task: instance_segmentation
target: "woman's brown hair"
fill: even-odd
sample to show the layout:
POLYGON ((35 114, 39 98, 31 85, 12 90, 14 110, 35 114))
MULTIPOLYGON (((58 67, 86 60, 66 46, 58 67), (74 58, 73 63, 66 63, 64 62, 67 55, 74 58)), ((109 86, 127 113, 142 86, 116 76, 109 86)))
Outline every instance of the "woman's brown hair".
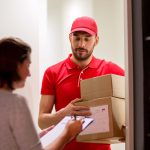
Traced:
POLYGON ((20 81, 20 77, 18 73, 18 65, 19 63, 23 63, 24 60, 28 58, 30 53, 31 53, 31 47, 26 43, 20 39, 18 38, 8 37, 10 38, 6 38, 0 39, 0 88, 7 84, 8 88, 13 89, 13 87, 12 83, 15 81, 20 81))

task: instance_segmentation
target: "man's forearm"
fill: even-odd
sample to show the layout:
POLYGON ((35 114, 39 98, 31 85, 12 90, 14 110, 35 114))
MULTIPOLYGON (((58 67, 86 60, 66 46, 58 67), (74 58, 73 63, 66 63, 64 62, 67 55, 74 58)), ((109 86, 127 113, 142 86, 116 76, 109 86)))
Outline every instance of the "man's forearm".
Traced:
POLYGON ((39 116, 38 123, 40 128, 43 129, 44 129, 52 125, 55 125, 67 115, 67 113, 64 108, 52 114, 48 113, 43 113, 40 115, 39 116))

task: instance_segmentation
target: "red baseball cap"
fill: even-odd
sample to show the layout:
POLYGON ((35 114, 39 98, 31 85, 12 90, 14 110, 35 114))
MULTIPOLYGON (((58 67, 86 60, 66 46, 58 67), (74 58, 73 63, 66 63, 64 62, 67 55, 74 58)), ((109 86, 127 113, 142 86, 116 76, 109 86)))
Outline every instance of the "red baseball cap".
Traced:
POLYGON ((80 17, 74 20, 73 24, 72 22, 71 33, 72 33, 76 31, 84 31, 92 35, 97 35, 98 31, 98 29, 96 21, 92 18, 85 16, 81 17, 80 17))

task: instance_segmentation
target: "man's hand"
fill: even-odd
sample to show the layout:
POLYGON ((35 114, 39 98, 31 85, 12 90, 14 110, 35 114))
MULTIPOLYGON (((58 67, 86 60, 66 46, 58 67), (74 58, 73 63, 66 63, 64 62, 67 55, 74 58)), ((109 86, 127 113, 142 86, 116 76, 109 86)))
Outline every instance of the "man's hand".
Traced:
POLYGON ((76 98, 78 99, 76 99, 72 101, 64 108, 64 113, 65 111, 66 115, 77 116, 87 116, 91 115, 91 113, 89 107, 85 106, 79 106, 73 105, 77 102, 79 102, 83 100, 76 98))
POLYGON ((125 135, 126 130, 126 126, 124 125, 122 125, 122 130, 124 137, 120 139, 119 140, 119 141, 124 142, 125 142, 126 133, 125 135))

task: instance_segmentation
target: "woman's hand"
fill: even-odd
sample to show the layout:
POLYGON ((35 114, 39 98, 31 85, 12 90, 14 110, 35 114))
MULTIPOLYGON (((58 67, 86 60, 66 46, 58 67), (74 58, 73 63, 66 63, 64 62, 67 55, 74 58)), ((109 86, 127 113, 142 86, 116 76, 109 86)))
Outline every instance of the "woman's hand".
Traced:
POLYGON ((81 129, 82 131, 82 125, 83 121, 82 119, 80 120, 72 120, 68 121, 68 122, 65 127, 61 134, 51 143, 45 148, 45 149, 49 150, 47 149, 51 150, 49 149, 54 150, 62 150, 66 144, 72 140, 74 138, 75 138, 78 133, 80 133, 81 129))
POLYGON ((82 129, 82 125, 84 121, 82 120, 84 119, 79 119, 81 120, 70 120, 67 124, 62 134, 65 136, 67 137, 65 138, 69 141, 68 142, 75 138, 77 135, 78 134, 80 133, 82 129))

